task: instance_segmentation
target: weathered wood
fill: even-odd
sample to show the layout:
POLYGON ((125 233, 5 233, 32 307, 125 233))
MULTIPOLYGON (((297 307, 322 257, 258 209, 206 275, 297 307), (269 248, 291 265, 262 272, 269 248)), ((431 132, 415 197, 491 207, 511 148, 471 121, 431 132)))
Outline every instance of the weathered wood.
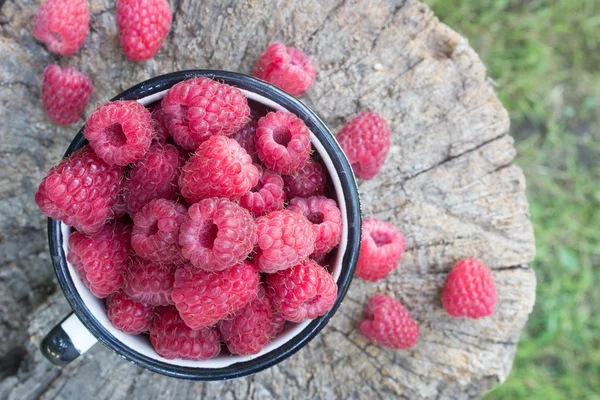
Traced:
POLYGON ((535 255, 522 171, 510 163, 516 154, 508 131, 509 119, 486 76, 485 67, 465 39, 438 21, 429 9, 417 1, 355 1, 287 2, 268 0, 242 2, 173 0, 173 26, 165 46, 154 59, 140 64, 127 61, 119 48, 113 1, 91 0, 91 33, 77 55, 62 59, 49 53, 31 37, 32 19, 39 1, 7 1, 0 12, 0 153, 0 335, 12 338, 0 344, 0 361, 11 363, 10 351, 28 352, 17 373, 0 383, 0 399, 71 398, 121 399, 128 398, 366 398, 473 398, 508 375, 521 330, 534 304, 535 276, 527 264, 535 255), (304 49, 319 65, 318 80, 304 99, 335 131, 360 110, 380 111, 393 130, 393 145, 384 168, 374 180, 360 183, 365 216, 375 216, 395 223, 406 235, 408 249, 397 271, 385 280, 372 285, 356 279, 340 311, 322 333, 298 354, 277 366, 249 378, 206 384, 165 378, 133 366, 99 345, 68 367, 59 369, 42 360, 37 348, 41 336, 69 310, 60 292, 53 295, 26 319, 25 315, 45 298, 52 274, 45 248, 45 224, 32 199, 36 185, 49 167, 58 161, 78 127, 57 128, 44 117, 39 100, 40 76, 48 63, 75 66, 90 76, 96 87, 86 113, 125 88, 156 75, 181 69, 214 68, 250 73, 259 53, 274 39, 304 49), (449 318, 443 311, 438 296, 452 263, 465 256, 475 256, 493 268, 499 295, 497 311, 492 317, 476 321, 449 318), (410 351, 391 351, 370 344, 354 330, 367 297, 377 292, 391 293, 403 301, 421 326, 420 342, 410 351))

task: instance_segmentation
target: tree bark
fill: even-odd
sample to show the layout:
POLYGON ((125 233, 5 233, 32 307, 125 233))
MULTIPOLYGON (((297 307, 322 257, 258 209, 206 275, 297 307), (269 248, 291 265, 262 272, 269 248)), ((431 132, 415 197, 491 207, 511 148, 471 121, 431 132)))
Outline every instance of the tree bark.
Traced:
POLYGON ((464 38, 437 20, 429 8, 417 1, 350 1, 290 2, 272 0, 234 1, 172 1, 173 25, 164 46, 154 59, 139 63, 128 62, 119 47, 113 1, 90 0, 91 30, 83 47, 72 57, 59 57, 50 53, 30 35, 38 0, 7 1, 0 11, 0 153, 0 335, 4 338, 0 346, 0 399, 69 398, 121 399, 130 398, 344 398, 474 398, 509 374, 521 330, 534 304, 536 279, 528 263, 534 258, 534 243, 522 171, 511 163, 515 155, 507 113, 498 100, 481 61, 464 38), (45 222, 32 199, 38 183, 50 167, 57 163, 81 124, 62 128, 51 123, 42 111, 39 93, 43 69, 50 63, 76 67, 90 77, 96 86, 85 115, 120 91, 153 76, 182 69, 207 68, 231 70, 250 74, 257 58, 270 42, 278 40, 304 50, 318 64, 317 82, 302 99, 336 132, 355 114, 366 110, 380 112, 393 131, 392 146, 386 163, 375 180, 360 182, 364 216, 380 218, 395 223, 407 238, 407 250, 398 269, 386 279, 373 284, 356 279, 339 311, 322 333, 291 359, 251 377, 224 382, 196 383, 163 377, 135 367, 99 344, 66 368, 51 367, 36 350, 41 337, 70 310, 60 292, 46 298, 55 286, 46 245, 45 222), (479 320, 451 319, 440 306, 440 292, 452 264, 464 257, 476 257, 493 269, 499 300, 494 316, 479 320), (378 292, 394 295, 404 303, 422 328, 418 345, 407 351, 395 351, 372 345, 355 331, 367 298, 378 292))

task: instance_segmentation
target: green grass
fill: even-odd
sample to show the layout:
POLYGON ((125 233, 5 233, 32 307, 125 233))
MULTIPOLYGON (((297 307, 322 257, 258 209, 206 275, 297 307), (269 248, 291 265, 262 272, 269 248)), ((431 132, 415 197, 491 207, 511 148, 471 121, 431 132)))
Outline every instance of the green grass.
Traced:
POLYGON ((496 385, 485 397, 489 399, 600 399, 600 240, 600 69, 600 0, 511 1, 507 0, 424 0, 430 4, 440 19, 467 37, 487 65, 490 76, 496 81, 499 95, 511 115, 519 153, 515 162, 523 168, 527 179, 531 215, 536 232, 537 256, 533 264, 538 278, 536 306, 522 335, 512 372, 504 384, 496 385))

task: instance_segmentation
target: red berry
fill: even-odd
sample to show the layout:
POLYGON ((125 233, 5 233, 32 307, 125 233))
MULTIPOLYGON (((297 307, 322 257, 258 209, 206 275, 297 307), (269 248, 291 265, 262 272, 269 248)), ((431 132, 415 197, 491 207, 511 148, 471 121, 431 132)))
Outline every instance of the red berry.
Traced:
POLYGON ((360 278, 373 282, 384 278, 392 271, 396 269, 403 253, 405 249, 405 241, 403 236, 393 224, 379 220, 375 218, 371 218, 363 220, 361 247, 355 275, 360 278))
POLYGON ((124 277, 123 291, 131 298, 136 301, 149 304, 155 306, 174 304, 171 298, 173 288, 176 265, 172 264, 161 264, 144 259, 140 257, 133 257, 129 261, 124 277))
POLYGON ((259 287, 257 297, 229 318, 221 321, 218 326, 223 340, 232 354, 246 355, 255 354, 261 351, 283 328, 285 321, 278 314, 265 292, 264 288, 259 287))
POLYGON ((267 293, 271 298, 276 308, 284 319, 294 322, 301 322, 307 319, 313 319, 326 313, 333 305, 337 296, 337 286, 331 275, 324 269, 312 260, 306 260, 292 267, 274 274, 266 275, 267 293))
POLYGON ((365 314, 364 319, 359 322, 358 328, 361 334, 374 343, 396 349, 407 349, 415 345, 418 340, 419 332, 419 327, 402 304, 397 300, 391 297, 381 294, 377 294, 370 299, 365 308, 365 314))
POLYGON ((497 300, 496 290, 493 278, 488 267, 481 263, 473 259, 463 259, 455 265, 449 274, 442 295, 442 303, 444 308, 448 314, 454 317, 466 317, 475 319, 492 315, 494 313, 497 300))
POLYGON ((253 164, 259 162, 257 149, 256 148, 256 138, 257 120, 251 119, 241 128, 234 133, 231 138, 237 141, 240 145, 248 154, 252 159, 253 164))
POLYGON ((181 227, 179 238, 179 243, 182 249, 182 255, 198 268, 208 271, 217 271, 226 269, 246 259, 256 243, 257 239, 257 229, 253 218, 248 211, 230 200, 219 198, 203 199, 190 207, 181 227))
POLYGON ((170 135, 168 129, 167 125, 168 121, 168 116, 164 112, 159 104, 150 109, 151 113, 152 123, 154 130, 153 144, 165 144, 170 135))
POLYGON ((57 65, 53 64, 46 67, 44 74, 42 86, 42 102, 44 110, 50 120, 61 125, 67 125, 77 122, 81 116, 89 100, 93 87, 91 80, 84 74, 73 68, 66 68, 62 69, 57 65))
POLYGON ((34 37, 45 44, 50 52, 62 55, 69 55, 76 52, 85 40, 89 29, 89 12, 86 0, 45 0, 38 12, 35 18, 33 32, 34 37))
POLYGON ((295 96, 299 96, 303 94, 312 86, 316 78, 316 69, 313 61, 304 54, 301 50, 294 48, 287 48, 283 43, 276 42, 271 44, 259 58, 254 70, 253 75, 270 83, 286 91, 295 96))
POLYGON ((84 131, 85 136, 96 153, 109 164, 114 164, 124 166, 137 160, 144 156, 150 146, 153 134, 150 112, 141 103, 131 100, 109 102, 101 106, 87 119, 84 131))
POLYGON ((284 202, 286 197, 283 189, 284 185, 283 179, 278 173, 268 170, 264 170, 260 167, 258 167, 260 175, 257 185, 252 188, 249 192, 243 195, 240 199, 239 204, 243 207, 248 210, 256 217, 262 216, 274 211, 281 210, 284 208, 284 202))
POLYGON ((232 200, 238 198, 249 191, 258 182, 259 174, 258 170, 252 163, 251 159, 235 140, 222 136, 213 136, 202 144, 184 166, 179 181, 181 193, 189 204, 195 203, 205 198, 216 197, 224 197, 232 200))
POLYGON ((308 129, 302 120, 293 114, 281 111, 269 113, 258 121, 258 127, 256 133, 256 144, 260 160, 271 170, 284 174, 292 174, 298 171, 307 162, 311 150, 310 137, 308 129))
POLYGON ((169 116, 168 123, 168 128, 176 143, 187 150, 196 150, 201 143, 216 135, 231 135, 246 124, 250 111, 246 97, 237 88, 206 78, 194 78, 176 84, 167 92, 161 103, 163 111, 169 116))
POLYGON ((181 225, 187 212, 186 207, 169 200, 161 199, 154 199, 144 206, 141 211, 136 214, 133 219, 134 225, 132 235, 131 244, 137 255, 151 261, 168 264, 182 262, 183 258, 178 243, 178 239, 181 225))
POLYGON ((118 223, 106 224, 101 231, 90 236, 74 231, 69 237, 69 251, 66 258, 73 266, 84 283, 96 297, 103 298, 118 291, 123 283, 123 274, 127 266, 127 260, 131 254, 130 239, 132 226, 118 223))
POLYGON ((257 219, 256 221, 258 236, 256 255, 254 259, 261 272, 272 273, 289 268, 308 258, 315 248, 315 233, 311 224, 303 215, 287 210, 273 212, 257 219))
POLYGON ((117 200, 123 176, 123 168, 116 166, 110 166, 97 156, 89 146, 85 146, 52 168, 40 184, 35 196, 35 201, 42 212, 49 217, 74 227, 79 231, 88 234, 98 233, 113 214, 112 208, 117 200))
POLYGON ((182 153, 173 145, 165 145, 155 144, 150 147, 148 153, 134 164, 129 171, 128 175, 123 188, 126 205, 128 213, 133 216, 144 206, 157 197, 169 200, 175 200, 178 195, 177 184, 181 169, 185 163, 185 159, 182 153))
POLYGON ((348 158, 357 177, 367 180, 372 178, 377 174, 384 163, 390 147, 390 139, 391 133, 386 122, 376 113, 362 113, 346 124, 337 136, 337 140, 348 158))
POLYGON ((107 315, 113 326, 118 329, 128 334, 136 335, 146 331, 150 328, 154 314, 154 310, 153 306, 135 301, 122 292, 118 292, 110 296, 106 301, 107 315))
POLYGON ((220 353, 221 345, 218 331, 216 327, 209 327, 199 330, 194 330, 188 327, 183 321, 175 308, 176 307, 158 307, 150 329, 150 336, 151 344, 159 356, 169 359, 205 360, 215 357, 220 353))
POLYGON ((315 248, 314 255, 324 254, 330 251, 339 244, 341 238, 342 224, 341 213, 334 200, 321 196, 315 196, 307 199, 299 198, 291 199, 288 210, 304 215, 313 225, 316 237, 315 248))
POLYGON ((312 196, 319 196, 324 194, 325 190, 325 186, 327 181, 326 176, 320 164, 310 157, 302 168, 293 174, 291 175, 284 175, 285 186, 284 189, 286 192, 288 198, 301 197, 306 198, 312 196))
POLYGON ((259 282, 259 275, 257 267, 248 261, 243 262, 223 271, 210 272, 199 269, 190 264, 186 264, 178 268, 175 274, 175 280, 172 298, 182 318, 188 326, 194 329, 200 329, 214 324, 218 321, 234 313, 243 307, 256 296, 259 282))
POLYGON ((119 39, 124 52, 129 59, 135 61, 146 60, 151 58, 159 51, 170 28, 172 17, 169 3, 165 0, 118 0, 116 6, 116 19, 119 30, 119 39))

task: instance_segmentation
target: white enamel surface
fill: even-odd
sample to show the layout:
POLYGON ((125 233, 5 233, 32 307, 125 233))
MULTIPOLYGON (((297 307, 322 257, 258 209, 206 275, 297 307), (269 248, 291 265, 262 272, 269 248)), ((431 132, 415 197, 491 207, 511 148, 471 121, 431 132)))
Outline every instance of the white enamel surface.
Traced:
POLYGON ((61 327, 71 340, 72 344, 77 350, 81 354, 90 349, 98 340, 88 331, 75 314, 71 314, 66 320, 61 323, 61 327))
MULTIPOLYGON (((312 320, 308 320, 291 326, 287 328, 258 354, 249 356, 238 356, 222 355, 210 360, 195 361, 189 360, 169 360, 159 356, 151 346, 148 337, 143 335, 135 336, 126 334, 114 328, 107 317, 102 300, 96 298, 82 282, 77 275, 72 265, 67 262, 70 275, 81 298, 100 324, 116 338, 131 349, 148 357, 169 364, 188 367, 207 368, 220 368, 229 366, 238 362, 247 361, 261 356, 279 347, 299 334, 309 325, 312 320)), ((311 142, 316 151, 320 154, 324 164, 327 169, 336 193, 343 221, 342 236, 335 259, 332 263, 330 270, 335 281, 339 279, 342 268, 342 260, 347 247, 348 228, 347 223, 347 210, 340 180, 332 161, 315 135, 310 132, 311 142)), ((241 90, 246 97, 276 110, 289 111, 280 105, 255 93, 241 90)), ((79 329, 72 329, 73 336, 69 335, 73 343, 81 341, 83 345, 90 342, 83 338, 91 335, 88 331, 83 332, 79 329), (81 335, 81 339, 75 336, 81 335)), ((148 105, 163 98, 166 90, 138 100, 142 105, 148 105)), ((68 239, 70 231, 69 226, 61 223, 61 228, 63 236, 63 249, 66 255, 68 251, 68 239)), ((84 351, 89 348, 90 344, 84 351)))

